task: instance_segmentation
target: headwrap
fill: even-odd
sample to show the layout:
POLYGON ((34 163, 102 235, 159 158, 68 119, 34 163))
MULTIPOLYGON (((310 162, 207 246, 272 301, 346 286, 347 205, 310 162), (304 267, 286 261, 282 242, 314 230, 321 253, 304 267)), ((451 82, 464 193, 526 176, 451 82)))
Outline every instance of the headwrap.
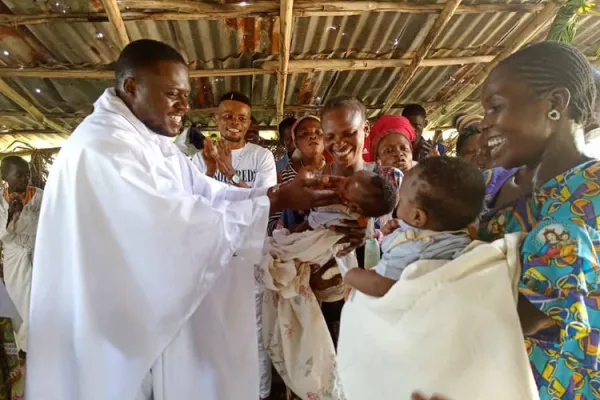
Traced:
POLYGON ((402 182, 403 177, 403 173, 398 169, 394 167, 388 166, 379 166, 373 171, 378 175, 390 183, 394 190, 397 192, 402 182))
POLYGON ((456 128, 458 132, 461 132, 467 128, 478 126, 479 124, 483 119, 483 117, 478 115, 466 115, 458 118, 456 124, 456 128))
POLYGON ((389 115, 384 115, 375 123, 371 129, 370 137, 371 145, 371 154, 373 159, 376 159, 377 151, 377 146, 382 139, 391 134, 400 134, 406 137, 411 143, 415 141, 416 137, 414 129, 409 120, 403 116, 389 115))

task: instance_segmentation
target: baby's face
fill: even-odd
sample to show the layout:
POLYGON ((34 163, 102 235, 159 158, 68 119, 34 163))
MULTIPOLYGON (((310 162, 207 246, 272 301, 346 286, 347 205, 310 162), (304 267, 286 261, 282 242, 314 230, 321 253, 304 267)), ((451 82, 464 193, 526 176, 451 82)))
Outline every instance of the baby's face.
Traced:
POLYGON ((345 181, 341 190, 341 195, 350 209, 355 212, 362 214, 364 214, 364 212, 360 206, 367 198, 373 198, 377 189, 372 186, 370 180, 374 174, 364 171, 360 171, 351 176, 345 181))
POLYGON ((415 179, 411 179, 411 175, 407 175, 401 185, 398 196, 398 205, 396 209, 396 213, 397 217, 412 226, 421 228, 420 223, 416 220, 417 214, 417 210, 419 209, 419 205, 417 201, 417 188, 415 179))

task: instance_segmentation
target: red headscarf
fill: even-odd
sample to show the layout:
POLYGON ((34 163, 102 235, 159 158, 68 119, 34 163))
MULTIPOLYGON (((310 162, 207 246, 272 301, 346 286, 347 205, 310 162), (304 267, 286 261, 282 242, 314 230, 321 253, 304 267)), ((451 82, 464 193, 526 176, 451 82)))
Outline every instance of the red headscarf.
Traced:
POLYGON ((400 134, 405 136, 411 143, 415 141, 416 135, 413 127, 408 119, 402 116, 390 115, 384 115, 375 123, 371 129, 369 137, 371 146, 370 149, 370 155, 372 159, 367 161, 374 161, 376 157, 377 146, 382 139, 391 134, 400 134))

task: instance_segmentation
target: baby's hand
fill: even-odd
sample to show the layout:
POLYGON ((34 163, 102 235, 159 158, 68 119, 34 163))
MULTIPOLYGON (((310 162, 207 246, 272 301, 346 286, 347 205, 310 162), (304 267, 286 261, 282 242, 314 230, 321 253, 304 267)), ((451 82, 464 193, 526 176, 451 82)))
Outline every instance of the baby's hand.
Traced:
POLYGON ((384 236, 387 235, 388 235, 398 228, 399 226, 399 224, 397 220, 395 219, 393 219, 389 221, 381 228, 381 230, 384 236))

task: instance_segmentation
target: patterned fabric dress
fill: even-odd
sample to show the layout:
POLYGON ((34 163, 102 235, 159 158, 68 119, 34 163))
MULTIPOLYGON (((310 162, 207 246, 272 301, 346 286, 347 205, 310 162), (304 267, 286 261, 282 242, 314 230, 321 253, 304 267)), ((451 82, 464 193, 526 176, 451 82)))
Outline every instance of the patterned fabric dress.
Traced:
MULTIPOLYGON (((591 161, 580 165, 548 181, 537 191, 500 208, 490 210, 480 219, 479 236, 482 240, 491 241, 501 237, 506 233, 529 232, 522 249, 523 270, 520 291, 530 302, 555 320, 557 326, 526 338, 526 345, 533 371, 542 400, 566 399, 589 400, 600 397, 600 375, 598 359, 600 354, 600 300, 598 254, 600 246, 600 161, 591 161)), ((494 180, 489 175, 498 172, 494 170, 486 172, 486 179, 494 180)))

